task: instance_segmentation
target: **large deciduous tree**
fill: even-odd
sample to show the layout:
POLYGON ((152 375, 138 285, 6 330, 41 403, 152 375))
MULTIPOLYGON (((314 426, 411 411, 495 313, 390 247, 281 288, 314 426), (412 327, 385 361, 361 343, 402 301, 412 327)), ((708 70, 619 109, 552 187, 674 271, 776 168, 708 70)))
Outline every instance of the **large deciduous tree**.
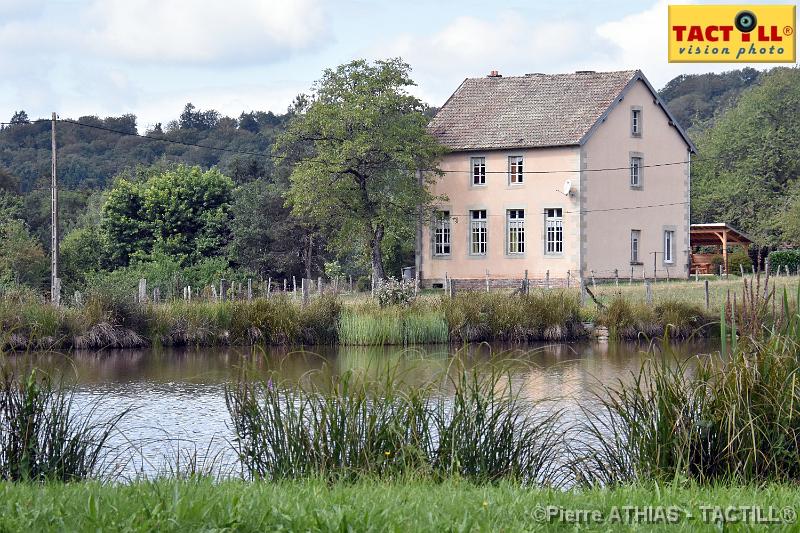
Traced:
POLYGON ((179 165, 173 169, 154 174, 145 181, 137 182, 121 179, 115 183, 103 208, 101 226, 108 240, 113 266, 126 266, 134 255, 144 256, 154 252, 172 257, 184 264, 191 264, 205 257, 223 255, 228 238, 231 202, 234 186, 232 180, 215 169, 204 171, 200 168, 179 165))
POLYGON ((435 200, 428 187, 439 175, 437 164, 445 149, 427 132, 426 106, 407 91, 414 83, 410 77, 410 67, 399 58, 370 63, 359 59, 327 71, 316 84, 311 98, 300 98, 284 134, 277 140, 276 151, 294 161, 288 201, 296 214, 310 219, 321 226, 334 229, 333 243, 343 248, 356 239, 369 255, 374 277, 385 278, 382 243, 386 233, 414 227, 418 207, 425 207, 435 200), (424 170, 422 180, 416 179, 415 170, 424 170))

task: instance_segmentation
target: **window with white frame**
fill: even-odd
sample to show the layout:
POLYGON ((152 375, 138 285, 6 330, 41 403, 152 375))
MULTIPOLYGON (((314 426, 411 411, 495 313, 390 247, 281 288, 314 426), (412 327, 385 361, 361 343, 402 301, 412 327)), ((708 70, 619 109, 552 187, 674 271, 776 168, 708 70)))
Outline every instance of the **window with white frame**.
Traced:
POLYGON ((631 263, 640 263, 640 250, 641 230, 631 230, 631 263))
POLYGON ((643 163, 642 157, 638 156, 632 156, 630 160, 630 187, 641 187, 642 179, 642 173, 643 163))
POLYGON ((449 211, 437 211, 435 215, 434 226, 434 255, 439 256, 446 256, 451 254, 451 236, 450 215, 449 211))
POLYGON ((472 210, 470 213, 470 255, 485 255, 487 251, 487 214, 486 210, 472 210))
POLYGON ((550 254, 559 254, 563 252, 563 212, 561 208, 549 208, 545 210, 545 253, 550 254))
POLYGON ((641 123, 642 113, 641 109, 632 109, 631 114, 631 131, 632 135, 636 136, 641 135, 641 123))
POLYGON ((509 184, 519 184, 523 183, 524 176, 523 169, 523 156, 509 156, 509 184))
POLYGON ((471 157, 471 167, 472 185, 486 185, 486 172, 485 157, 471 157))
POLYGON ((521 254, 525 252, 525 213, 523 209, 513 209, 507 211, 508 243, 508 254, 521 254))
POLYGON ((674 231, 670 230, 665 230, 664 235, 664 263, 673 263, 674 261, 673 247, 674 239, 674 231))

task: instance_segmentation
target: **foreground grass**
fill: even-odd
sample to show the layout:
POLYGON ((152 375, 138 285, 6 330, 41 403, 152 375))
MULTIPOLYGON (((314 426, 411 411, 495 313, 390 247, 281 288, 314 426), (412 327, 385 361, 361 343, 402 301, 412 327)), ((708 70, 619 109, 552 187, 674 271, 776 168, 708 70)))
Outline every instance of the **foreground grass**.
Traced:
MULTIPOLYGON (((267 483, 222 482, 217 484, 202 480, 142 482, 126 485, 107 485, 92 483, 32 485, 26 484, 0 484, 0 531, 281 531, 494 531, 607 530, 720 531, 710 511, 703 515, 703 506, 728 508, 744 506, 773 507, 780 517, 784 509, 800 510, 800 488, 776 485, 761 487, 702 487, 673 484, 636 486, 582 491, 529 490, 513 484, 477 485, 456 481, 439 484, 418 481, 398 482, 363 481, 355 484, 328 484, 318 481, 267 483), (648 524, 645 519, 624 521, 626 505, 641 509, 674 506, 681 515, 675 523, 648 524), (585 521, 578 525, 554 517, 548 521, 542 514, 562 510, 596 510, 608 518, 617 507, 623 523, 585 521)), ((797 522, 792 519, 767 526, 772 530, 796 530, 797 522)), ((760 528, 752 523, 733 525, 732 530, 760 528)))

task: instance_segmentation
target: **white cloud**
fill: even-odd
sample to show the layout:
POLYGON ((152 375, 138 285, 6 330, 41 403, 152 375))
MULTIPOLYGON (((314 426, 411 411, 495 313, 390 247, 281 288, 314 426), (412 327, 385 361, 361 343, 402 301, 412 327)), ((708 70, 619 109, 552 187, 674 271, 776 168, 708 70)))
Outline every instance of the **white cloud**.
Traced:
POLYGON ((421 87, 419 95, 434 105, 440 105, 464 77, 486 75, 492 69, 508 75, 519 75, 530 72, 551 72, 572 69, 590 68, 594 61, 602 56, 604 43, 594 34, 590 26, 581 21, 561 19, 529 19, 515 11, 503 11, 493 18, 466 16, 457 17, 440 31, 429 36, 406 34, 399 36, 387 46, 378 47, 376 56, 401 56, 413 66, 421 87))
POLYGON ((88 27, 84 35, 86 43, 94 52, 120 59, 155 63, 172 62, 203 64, 265 62, 283 58, 295 52, 312 49, 331 37, 321 0, 93 0, 85 14, 84 19, 88 27))

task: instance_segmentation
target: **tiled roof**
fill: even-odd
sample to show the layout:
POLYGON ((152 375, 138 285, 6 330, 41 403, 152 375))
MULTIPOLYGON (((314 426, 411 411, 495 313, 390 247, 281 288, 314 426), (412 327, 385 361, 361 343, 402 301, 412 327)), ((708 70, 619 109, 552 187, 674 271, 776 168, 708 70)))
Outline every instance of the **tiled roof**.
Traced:
POLYGON ((638 71, 617 71, 613 72, 583 72, 550 75, 538 74, 514 77, 487 77, 466 79, 442 107, 428 126, 437 139, 452 150, 471 150, 576 145, 609 107, 638 71))

